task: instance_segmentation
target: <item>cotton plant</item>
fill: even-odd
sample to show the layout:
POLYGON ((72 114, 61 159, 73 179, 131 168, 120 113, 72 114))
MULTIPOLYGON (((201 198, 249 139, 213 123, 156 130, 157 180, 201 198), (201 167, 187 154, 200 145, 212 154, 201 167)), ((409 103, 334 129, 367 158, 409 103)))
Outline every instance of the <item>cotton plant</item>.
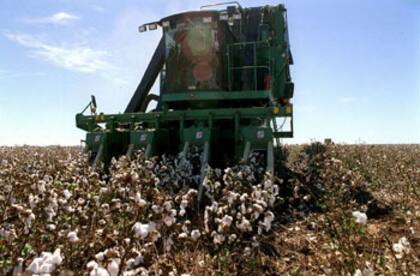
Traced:
MULTIPOLYGON (((105 177, 90 168, 82 157, 75 154, 54 165, 56 171, 59 165, 59 174, 31 168, 29 178, 31 183, 24 197, 11 202, 8 213, 15 212, 21 224, 1 224, 0 236, 11 243, 27 231, 28 235, 45 239, 50 245, 55 240, 60 249, 61 262, 50 261, 52 255, 57 260, 57 253, 34 255, 36 251, 28 248, 31 253, 25 257, 20 264, 23 269, 31 268, 33 273, 61 269, 63 264, 70 265, 82 257, 83 252, 88 252, 84 268, 89 275, 145 275, 149 273, 144 261, 156 257, 156 248, 160 247, 167 254, 173 254, 173 250, 183 246, 194 248, 198 245, 213 246, 231 245, 236 246, 241 243, 246 234, 259 235, 258 226, 265 232, 270 230, 274 217, 267 214, 272 205, 272 197, 277 197, 275 184, 266 181, 256 188, 258 175, 252 166, 209 170, 204 193, 202 209, 198 212, 198 189, 196 177, 188 178, 188 174, 192 168, 187 159, 179 157, 163 157, 145 160, 140 156, 131 160, 124 158, 112 161, 109 175, 105 177), (244 189, 240 183, 253 180, 253 184, 245 184, 244 189), (174 178, 176 183, 172 186, 169 180, 174 178)), ((200 155, 193 152, 192 157, 199 159, 200 155)), ((36 168, 53 165, 37 164, 36 168)))

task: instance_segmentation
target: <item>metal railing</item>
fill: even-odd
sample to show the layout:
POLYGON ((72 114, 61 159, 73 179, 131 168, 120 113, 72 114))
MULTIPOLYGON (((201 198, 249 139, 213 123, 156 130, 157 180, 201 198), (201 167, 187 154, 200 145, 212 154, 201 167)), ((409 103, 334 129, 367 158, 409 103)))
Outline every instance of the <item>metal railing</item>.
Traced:
MULTIPOLYGON (((228 77, 228 83, 229 91, 232 91, 232 86, 234 71, 241 70, 253 70, 253 76, 254 90, 258 90, 258 69, 266 69, 270 75, 271 73, 271 68, 270 64, 271 56, 271 52, 269 51, 269 55, 267 64, 257 64, 258 60, 257 52, 259 47, 265 47, 269 48, 269 41, 255 41, 251 42, 241 42, 229 44, 227 46, 227 55, 228 77), (252 65, 236 66, 232 57, 234 57, 234 53, 240 51, 244 51, 245 47, 252 45, 252 50, 253 54, 252 59, 252 65), (239 50, 236 48, 240 48, 239 50)), ((241 61, 243 64, 243 57, 241 61)))

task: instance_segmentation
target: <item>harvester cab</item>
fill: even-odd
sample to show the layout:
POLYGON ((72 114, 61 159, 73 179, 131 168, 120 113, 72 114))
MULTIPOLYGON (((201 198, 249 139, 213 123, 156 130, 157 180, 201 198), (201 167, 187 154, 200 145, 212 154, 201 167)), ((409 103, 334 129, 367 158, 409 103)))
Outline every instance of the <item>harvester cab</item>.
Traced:
POLYGON ((93 115, 76 114, 76 126, 87 131, 86 150, 92 155, 92 162, 96 164, 101 161, 107 166, 112 158, 123 155, 132 156, 136 150, 143 149, 147 158, 164 153, 181 154, 185 156, 191 147, 200 147, 202 151, 202 182, 207 165, 218 167, 228 160, 246 163, 252 151, 263 151, 266 157, 267 171, 274 174, 275 149, 280 145, 279 138, 293 137, 293 120, 291 99, 293 95, 294 85, 291 79, 289 67, 293 62, 289 44, 286 10, 283 5, 246 8, 241 6, 236 2, 223 3, 225 8, 216 9, 219 4, 206 6, 197 11, 188 12, 172 15, 155 22, 141 25, 138 31, 143 32, 161 29, 163 33, 162 37, 141 80, 124 113, 110 115, 96 114, 96 99, 93 115), (151 88, 160 76, 160 95, 150 94, 151 88), (149 104, 153 101, 158 101, 155 110, 147 112, 149 104), (288 122, 289 126, 284 130, 284 122, 288 122))

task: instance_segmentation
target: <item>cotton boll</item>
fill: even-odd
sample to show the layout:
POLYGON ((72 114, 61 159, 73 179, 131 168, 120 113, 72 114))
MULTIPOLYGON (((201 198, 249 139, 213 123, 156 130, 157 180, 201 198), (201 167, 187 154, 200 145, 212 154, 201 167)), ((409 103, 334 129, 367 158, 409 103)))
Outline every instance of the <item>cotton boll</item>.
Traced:
POLYGON ((170 201, 165 201, 163 204, 163 208, 167 211, 169 211, 167 212, 171 211, 172 207, 172 202, 170 201))
POLYGON ((33 194, 30 194, 28 200, 29 198, 29 204, 31 209, 34 209, 39 201, 39 197, 37 196, 33 196, 33 194))
POLYGON ((254 210, 259 214, 263 213, 264 211, 264 207, 259 204, 255 203, 254 205, 253 203, 254 210))
POLYGON ((217 201, 213 201, 211 207, 211 211, 213 212, 217 212, 219 204, 217 201))
POLYGON ((229 210, 229 206, 227 205, 223 206, 220 206, 218 209, 216 214, 220 216, 222 216, 229 210))
POLYGON ((268 200, 269 204, 269 206, 273 206, 275 203, 277 199, 275 196, 270 196, 268 200))
POLYGON ((399 243, 394 243, 392 247, 394 252, 397 258, 400 259, 403 257, 404 253, 409 253, 410 251, 410 243, 406 237, 402 237, 398 242, 399 243))
POLYGON ((144 208, 142 207, 146 206, 147 202, 143 199, 142 198, 140 193, 138 191, 135 196, 135 201, 137 205, 141 208, 144 208))
POLYGON ((187 199, 182 199, 181 204, 180 202, 180 207, 181 209, 185 209, 188 205, 188 203, 189 203, 187 199))
POLYGON ((89 270, 96 269, 98 268, 98 264, 94 261, 93 260, 87 263, 87 267, 89 270))
POLYGON ((176 221, 175 217, 171 215, 168 215, 163 218, 163 223, 164 221, 165 225, 169 227, 175 223, 176 221))
POLYGON ((243 216, 242 213, 238 212, 236 214, 236 220, 240 221, 241 220, 243 216))
POLYGON ((191 224, 191 221, 187 220, 186 220, 182 226, 181 228, 183 232, 188 233, 189 233, 189 228, 191 224))
POLYGON ((64 198, 60 198, 59 197, 58 202, 60 205, 64 205, 67 204, 68 201, 64 198))
POLYGON ((134 172, 131 172, 131 182, 132 182, 136 183, 139 179, 140 178, 138 173, 134 172))
POLYGON ((135 237, 146 238, 148 236, 149 232, 149 224, 143 224, 139 222, 137 222, 133 225, 132 230, 134 231, 134 235, 135 237))
POLYGON ((232 168, 229 167, 225 169, 224 172, 225 174, 229 174, 233 173, 233 172, 232 168))
POLYGON ((165 250, 168 252, 170 252, 172 247, 174 243, 173 238, 172 240, 172 235, 171 235, 166 239, 165 250))
POLYGON ((254 236, 252 239, 252 243, 251 244, 254 248, 259 247, 260 244, 259 243, 257 239, 257 236, 254 236))
POLYGON ((135 265, 135 259, 133 258, 131 258, 126 261, 126 265, 127 269, 130 269, 134 267, 135 265))
POLYGON ((200 238, 201 234, 199 230, 197 229, 195 229, 191 231, 191 238, 195 241, 196 241, 200 238))
POLYGON ((222 244, 225 240, 225 236, 221 234, 220 234, 216 233, 218 234, 213 235, 213 243, 217 245, 218 245, 222 244))
POLYGON ((76 232, 74 231, 70 232, 67 235, 68 240, 72 243, 77 243, 80 239, 78 237, 76 232))
POLYGON ((272 181, 269 179, 268 179, 264 181, 264 189, 266 190, 270 189, 273 185, 272 181))
POLYGON ((240 207, 240 210, 243 215, 246 215, 247 213, 247 209, 245 204, 243 202, 240 207))
POLYGON ((227 198, 229 205, 233 205, 235 201, 239 198, 239 194, 231 191, 229 191, 228 194, 228 200, 227 198))
POLYGON ((57 265, 61 264, 61 263, 63 259, 61 256, 61 250, 58 248, 57 248, 52 255, 49 261, 52 264, 57 265))
POLYGON ((84 199, 80 197, 79 196, 78 200, 77 200, 79 205, 84 205, 86 201, 84 200, 86 199, 84 199))
POLYGON ((98 205, 99 207, 100 201, 100 197, 97 195, 93 196, 92 198, 94 201, 97 207, 98 205))
POLYGON ((65 205, 65 210, 69 213, 74 213, 75 211, 75 209, 71 206, 67 205, 66 207, 65 205))
POLYGON ((264 222, 265 230, 268 231, 271 229, 271 225, 274 219, 274 215, 271 211, 267 211, 269 212, 266 212, 264 218, 264 222))
POLYGON ((233 243, 235 240, 236 242, 237 236, 236 234, 231 234, 230 236, 229 234, 228 241, 229 243, 233 243))
POLYGON ((35 258, 28 267, 27 271, 32 273, 35 274, 44 274, 51 273, 54 271, 55 267, 61 264, 62 260, 60 249, 56 249, 54 253, 46 252, 42 252, 40 256, 40 257, 35 258))
POLYGON ((244 217, 242 217, 242 219, 240 223, 236 222, 236 227, 243 232, 250 232, 252 231, 252 227, 250 222, 244 217))
POLYGON ((11 204, 12 209, 13 208, 19 213, 23 212, 25 209, 23 206, 16 204, 11 204))
POLYGON ((15 240, 17 237, 17 236, 16 232, 14 228, 9 229, 5 228, 1 228, 0 231, 0 236, 6 240, 11 241, 15 240))
POLYGON ((217 191, 221 188, 221 183, 218 181, 217 180, 214 184, 214 188, 216 192, 217 191))
POLYGON ((108 272, 105 268, 101 267, 97 267, 99 268, 94 269, 90 272, 90 276, 110 276, 108 272))
POLYGON ((114 258, 109 262, 107 266, 107 270, 109 274, 109 276, 118 276, 119 271, 119 267, 121 260, 118 258, 114 258))
POLYGON ((222 222, 221 222, 223 227, 225 228, 229 227, 232 223, 233 222, 233 218, 231 216, 227 215, 225 215, 222 220, 222 222))
POLYGON ((149 231, 156 231, 156 223, 152 221, 148 223, 149 227, 149 231))
POLYGON ((188 238, 188 234, 184 232, 183 232, 179 234, 178 237, 180 239, 184 239, 188 238))
POLYGON ((28 214, 25 220, 25 226, 29 227, 27 228, 31 227, 33 220, 35 220, 36 217, 35 216, 32 212, 33 211, 29 210, 28 214))
POLYGON ((353 275, 354 276, 363 276, 364 275, 360 269, 356 269, 356 270, 353 275))
POLYGON ((64 197, 68 200, 69 199, 72 197, 72 193, 68 190, 66 188, 63 192, 64 197))
POLYGON ((34 258, 30 265, 27 267, 26 271, 30 272, 34 274, 42 273, 41 271, 41 267, 43 260, 43 258, 39 257, 35 258, 34 258))
POLYGON ((254 211, 251 216, 253 220, 257 220, 260 216, 261 213, 257 211, 254 211))
POLYGON ((39 180, 37 185, 38 193, 40 194, 44 194, 44 193, 46 190, 46 182, 43 180, 39 180))
POLYGON ((410 246, 410 243, 406 237, 402 237, 401 239, 400 237, 399 243, 403 245, 406 249, 407 248, 410 246))
POLYGON ((159 206, 155 204, 153 206, 152 204, 152 209, 155 214, 160 214, 162 212, 162 208, 159 206))
POLYGON ((105 203, 101 205, 101 207, 102 211, 106 214, 110 211, 110 207, 109 204, 105 203))
POLYGON ((261 191, 256 189, 256 190, 253 191, 252 196, 253 198, 257 200, 261 198, 261 191))
POLYGON ((148 276, 149 275, 149 271, 148 270, 144 268, 140 268, 139 274, 138 272, 137 275, 144 276, 148 276))
POLYGON ((361 224, 366 224, 367 222, 367 215, 365 213, 358 211, 354 211, 353 213, 352 211, 352 215, 355 219, 355 222, 361 224))
POLYGON ((104 252, 100 252, 96 254, 95 257, 96 260, 101 262, 102 261, 105 259, 105 254, 104 252))

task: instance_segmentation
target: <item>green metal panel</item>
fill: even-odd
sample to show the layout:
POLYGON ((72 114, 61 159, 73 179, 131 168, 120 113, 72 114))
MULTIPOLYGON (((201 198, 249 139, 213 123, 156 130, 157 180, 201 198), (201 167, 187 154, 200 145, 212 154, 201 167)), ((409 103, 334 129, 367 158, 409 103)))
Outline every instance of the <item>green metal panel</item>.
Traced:
POLYGON ((147 144, 152 144, 155 138, 155 131, 151 131, 139 130, 138 131, 134 131, 130 132, 130 144, 140 147, 138 148, 147 146, 147 144))
POLYGON ((209 128, 199 127, 190 127, 192 128, 188 128, 184 129, 183 136, 183 143, 188 142, 191 144, 204 144, 205 141, 210 141, 211 139, 211 131, 209 128))
POLYGON ((127 151, 129 137, 128 132, 101 132, 98 131, 94 132, 88 132, 86 136, 86 143, 87 151, 91 151, 93 155, 97 155, 102 144, 103 147, 102 160, 107 166, 113 156, 117 156, 125 154, 126 149, 127 151))
POLYGON ((107 133, 103 132, 90 132, 86 134, 86 144, 88 145, 88 149, 92 151, 97 152, 101 144, 106 144, 107 140, 107 133))
POLYGON ((143 122, 149 123, 153 125, 158 124, 158 122, 173 121, 180 121, 181 117, 185 120, 207 120, 210 113, 215 120, 220 119, 233 119, 238 113, 241 118, 251 119, 261 117, 292 117, 292 106, 263 107, 241 108, 209 109, 193 110, 184 110, 144 113, 129 113, 109 115, 93 116, 88 116, 81 114, 76 114, 76 126, 87 131, 93 131, 97 128, 99 123, 107 123, 110 127, 114 127, 117 124, 129 124, 134 125, 134 123, 143 122))
POLYGON ((169 143, 169 133, 167 129, 158 129, 156 130, 135 130, 130 132, 130 144, 133 145, 133 150, 146 149, 150 144, 151 155, 154 155, 158 153, 163 151, 163 149, 167 147, 169 143))
POLYGON ((248 127, 243 127, 241 130, 241 134, 243 138, 245 141, 249 141, 253 144, 259 146, 264 145, 264 148, 269 141, 272 141, 273 137, 273 133, 271 128, 270 127, 266 127, 246 126, 248 127))
POLYGON ((230 91, 232 92, 220 91, 216 92, 200 91, 191 91, 188 93, 178 93, 168 94, 162 95, 161 99, 163 102, 182 101, 192 101, 215 100, 232 100, 253 99, 268 99, 271 91, 244 91, 236 92, 230 91))

